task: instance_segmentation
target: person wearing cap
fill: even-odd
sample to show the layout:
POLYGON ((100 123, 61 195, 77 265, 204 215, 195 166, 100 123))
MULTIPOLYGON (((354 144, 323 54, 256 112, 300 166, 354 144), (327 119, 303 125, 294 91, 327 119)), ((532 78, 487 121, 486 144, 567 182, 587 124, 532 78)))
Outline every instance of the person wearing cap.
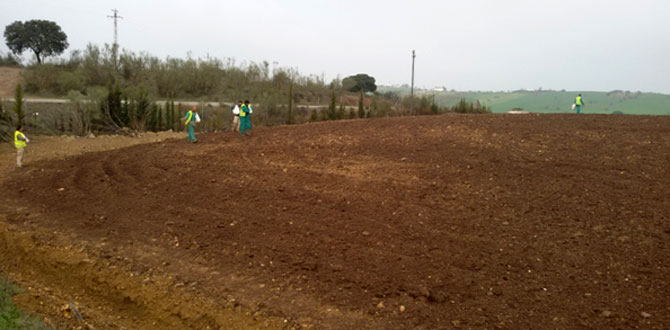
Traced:
POLYGON ((23 133, 23 127, 20 125, 18 125, 14 134, 14 144, 17 151, 17 166, 21 169, 25 151, 25 149, 29 140, 23 133))
POLYGON ((188 130, 188 142, 195 143, 197 143, 197 139, 196 139, 194 134, 195 124, 197 121, 198 116, 197 111, 197 107, 193 106, 187 113, 185 117, 182 120, 187 128, 188 130))
POLYGON ((251 125, 250 117, 253 112, 253 109, 250 104, 248 100, 245 100, 244 103, 241 108, 240 115, 240 134, 245 135, 245 133, 249 133, 246 135, 250 135, 251 125))

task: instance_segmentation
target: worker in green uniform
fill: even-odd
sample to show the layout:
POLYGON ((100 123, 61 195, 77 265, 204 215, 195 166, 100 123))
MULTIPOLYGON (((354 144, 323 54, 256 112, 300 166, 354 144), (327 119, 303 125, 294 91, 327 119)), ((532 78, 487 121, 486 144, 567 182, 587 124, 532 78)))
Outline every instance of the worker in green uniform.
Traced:
POLYGON ((191 110, 188 111, 186 115, 182 120, 187 128, 188 130, 188 142, 195 143, 197 143, 197 139, 195 137, 194 132, 196 120, 197 117, 198 119, 197 111, 197 107, 193 106, 191 110))
POLYGON ((240 115, 240 133, 243 135, 250 135, 251 125, 251 119, 250 119, 252 112, 253 114, 253 109, 250 104, 248 100, 245 100, 245 101, 241 108, 240 115))
POLYGON ((17 166, 21 169, 25 151, 25 149, 29 140, 23 133, 23 128, 20 124, 16 129, 14 136, 14 144, 17 151, 17 166))
POLYGON ((583 102, 582 94, 578 94, 578 95, 575 100, 575 109, 577 114, 579 114, 582 106, 584 105, 584 100, 583 102))

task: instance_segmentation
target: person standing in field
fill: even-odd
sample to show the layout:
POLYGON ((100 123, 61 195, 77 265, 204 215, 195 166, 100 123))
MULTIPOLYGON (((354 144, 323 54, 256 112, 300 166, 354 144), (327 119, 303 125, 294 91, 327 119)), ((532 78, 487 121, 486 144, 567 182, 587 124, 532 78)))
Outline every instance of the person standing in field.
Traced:
POLYGON ((582 94, 578 94, 578 95, 575 100, 575 110, 577 114, 579 114, 582 106, 584 105, 584 100, 583 102, 582 94))
POLYGON ((253 113, 253 109, 250 104, 248 100, 245 100, 244 103, 241 108, 240 115, 240 134, 245 135, 246 132, 247 134, 246 135, 250 135, 251 125, 251 114, 253 113))
POLYGON ((17 151, 17 165, 20 169, 23 165, 23 160, 25 152, 29 139, 23 134, 23 128, 20 124, 16 129, 14 136, 14 141, 15 147, 17 151))
POLYGON ((194 135, 195 125, 198 120, 196 120, 198 117, 197 111, 197 107, 193 106, 191 110, 189 110, 184 118, 182 118, 182 121, 184 121, 184 125, 187 127, 188 131, 188 142, 193 143, 197 143, 197 140, 194 135))
POLYGON ((241 108, 243 103, 240 99, 231 109, 232 115, 233 113, 232 131, 237 132, 241 131, 240 130, 240 116, 241 108))

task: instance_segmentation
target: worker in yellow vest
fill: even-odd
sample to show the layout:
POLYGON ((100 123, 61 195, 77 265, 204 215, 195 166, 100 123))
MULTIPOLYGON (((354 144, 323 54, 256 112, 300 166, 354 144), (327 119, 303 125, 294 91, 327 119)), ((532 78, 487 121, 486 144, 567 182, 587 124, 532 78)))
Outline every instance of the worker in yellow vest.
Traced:
POLYGON ((17 151, 17 166, 21 169, 25 151, 25 149, 29 140, 23 133, 23 128, 20 124, 16 129, 14 136, 14 144, 17 151))
POLYGON ((578 94, 578 95, 575 100, 575 109, 577 114, 579 114, 582 106, 584 105, 584 102, 581 94, 578 94))
POLYGON ((188 130, 188 142, 197 143, 197 141, 194 134, 195 124, 200 121, 197 112, 197 107, 193 106, 191 110, 188 111, 186 115, 182 120, 187 128, 188 130))

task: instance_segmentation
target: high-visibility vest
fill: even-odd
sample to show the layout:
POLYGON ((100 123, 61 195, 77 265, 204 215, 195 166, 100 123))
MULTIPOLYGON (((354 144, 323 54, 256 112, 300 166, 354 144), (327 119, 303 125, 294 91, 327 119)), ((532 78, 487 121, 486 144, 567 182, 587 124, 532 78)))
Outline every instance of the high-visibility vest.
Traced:
POLYGON ((582 98, 583 97, 580 96, 576 97, 576 99, 575 104, 577 105, 581 105, 579 106, 583 105, 582 98))
POLYGON ((246 107, 249 111, 250 107, 246 105, 243 105, 240 111, 240 117, 246 117, 248 113, 243 111, 245 107, 246 107))
POLYGON ((190 109, 187 114, 187 118, 185 122, 185 125, 188 125, 191 121, 193 117, 193 113, 190 109))
POLYGON ((19 140, 19 136, 20 136, 24 139, 25 139, 25 135, 21 132, 19 131, 15 131, 14 138, 15 148, 19 149, 20 148, 25 148, 27 145, 25 141, 21 140, 19 140))

